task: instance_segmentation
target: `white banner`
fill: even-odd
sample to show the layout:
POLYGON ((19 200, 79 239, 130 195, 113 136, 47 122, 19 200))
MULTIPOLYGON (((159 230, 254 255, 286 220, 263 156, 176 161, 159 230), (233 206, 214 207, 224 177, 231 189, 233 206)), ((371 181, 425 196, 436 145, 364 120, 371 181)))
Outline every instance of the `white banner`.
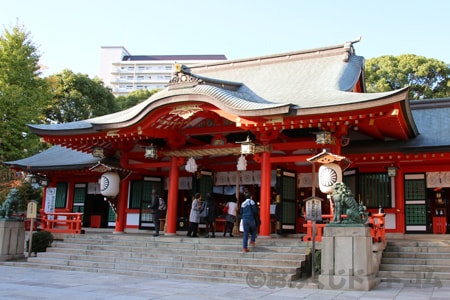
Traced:
MULTIPOLYGON (((46 191, 45 204, 44 211, 47 213, 54 213, 55 211, 56 193, 56 187, 46 188, 46 191)), ((53 216, 49 216, 49 219, 53 219, 53 216)))

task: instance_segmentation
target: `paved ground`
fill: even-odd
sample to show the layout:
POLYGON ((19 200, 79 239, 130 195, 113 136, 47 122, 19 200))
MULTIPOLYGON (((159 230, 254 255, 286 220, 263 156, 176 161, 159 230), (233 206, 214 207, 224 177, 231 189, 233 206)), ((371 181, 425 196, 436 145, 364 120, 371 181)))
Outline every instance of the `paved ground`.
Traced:
POLYGON ((370 291, 356 291, 322 290, 300 286, 296 288, 272 288, 266 284, 262 286, 257 286, 203 282, 160 279, 151 279, 128 276, 83 272, 50 270, 0 265, 0 299, 123 299, 127 300, 150 299, 173 300, 190 299, 194 300, 213 299, 261 299, 265 300, 280 299, 284 300, 297 299, 402 299, 408 300, 431 299, 450 299, 450 287, 432 287, 406 286, 399 284, 382 284, 370 291))

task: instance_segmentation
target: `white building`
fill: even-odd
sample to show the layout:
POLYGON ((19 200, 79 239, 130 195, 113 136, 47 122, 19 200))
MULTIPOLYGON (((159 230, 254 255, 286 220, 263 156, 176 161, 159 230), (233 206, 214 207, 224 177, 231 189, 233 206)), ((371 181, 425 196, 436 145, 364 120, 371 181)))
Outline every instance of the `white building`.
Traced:
POLYGON ((122 46, 102 46, 101 53, 99 77, 103 80, 104 84, 112 89, 114 96, 124 96, 135 90, 145 89, 149 90, 165 88, 172 76, 175 64, 183 64, 190 66, 200 64, 204 64, 227 59, 225 55, 132 55, 122 46))

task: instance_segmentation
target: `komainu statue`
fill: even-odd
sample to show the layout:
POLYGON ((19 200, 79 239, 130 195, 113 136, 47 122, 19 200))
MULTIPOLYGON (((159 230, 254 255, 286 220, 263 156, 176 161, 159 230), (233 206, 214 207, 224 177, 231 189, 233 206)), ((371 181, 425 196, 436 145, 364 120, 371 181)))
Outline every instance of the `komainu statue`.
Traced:
POLYGON ((365 224, 368 219, 368 213, 365 206, 357 203, 351 191, 345 184, 341 182, 334 183, 334 189, 332 195, 333 205, 334 203, 333 212, 333 219, 331 223, 338 224, 365 224), (340 218, 342 214, 348 215, 345 219, 340 218))

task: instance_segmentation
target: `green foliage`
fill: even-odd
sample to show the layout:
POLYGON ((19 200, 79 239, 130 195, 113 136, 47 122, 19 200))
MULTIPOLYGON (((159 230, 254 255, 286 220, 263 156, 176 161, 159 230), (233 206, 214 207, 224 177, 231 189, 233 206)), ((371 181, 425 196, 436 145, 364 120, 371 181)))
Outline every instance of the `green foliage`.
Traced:
POLYGON ((159 91, 159 89, 154 89, 150 91, 148 90, 137 90, 132 92, 126 96, 118 96, 116 99, 118 105, 120 110, 123 110, 134 106, 142 102, 147 99, 151 96, 159 91))
POLYGON ((20 181, 20 177, 16 174, 19 174, 15 172, 8 167, 4 165, 0 165, 0 204, 1 204, 5 201, 8 194, 13 187, 17 186, 17 185, 20 181))
POLYGON ((34 200, 38 202, 38 211, 42 202, 42 196, 43 190, 41 186, 37 184, 32 184, 28 179, 27 181, 22 172, 15 172, 4 165, 0 165, 0 204, 3 205, 7 199, 14 200, 16 203, 14 207, 14 211, 19 213, 26 211, 27 207, 29 201, 34 200))
POLYGON ((49 88, 45 80, 40 77, 39 55, 36 48, 29 38, 29 33, 22 27, 18 25, 10 29, 5 29, 4 33, 0 38, 0 109, 1 113, 0 117, 0 160, 5 161, 9 161, 14 160, 37 153, 40 149, 38 137, 31 134, 27 126, 30 123, 42 123, 42 109, 50 98, 49 88))
POLYGON ((117 112, 118 108, 114 96, 109 88, 106 88, 101 80, 97 78, 91 79, 85 74, 76 74, 69 70, 63 70, 61 73, 47 77, 47 79, 52 88, 53 96, 53 101, 45 110, 46 117, 48 122, 55 122, 60 123, 78 121, 117 112))
POLYGON ((402 88, 410 85, 410 99, 444 98, 450 96, 450 68, 443 62, 438 60, 410 54, 406 54, 398 56, 383 56, 367 60, 365 64, 365 76, 367 92, 384 92, 402 88))
POLYGON ((46 252, 46 248, 51 247, 52 242, 53 244, 54 237, 50 232, 46 231, 33 232, 32 237, 31 252, 35 253, 40 252, 46 252))
POLYGON ((18 211, 21 212, 26 211, 28 203, 32 200, 33 200, 37 201, 38 205, 38 212, 40 206, 42 202, 42 189, 40 186, 31 184, 30 182, 25 181, 21 185, 17 187, 18 193, 18 211))
POLYGON ((320 274, 321 272, 321 250, 316 250, 315 253, 315 263, 314 270, 315 274, 320 274))

